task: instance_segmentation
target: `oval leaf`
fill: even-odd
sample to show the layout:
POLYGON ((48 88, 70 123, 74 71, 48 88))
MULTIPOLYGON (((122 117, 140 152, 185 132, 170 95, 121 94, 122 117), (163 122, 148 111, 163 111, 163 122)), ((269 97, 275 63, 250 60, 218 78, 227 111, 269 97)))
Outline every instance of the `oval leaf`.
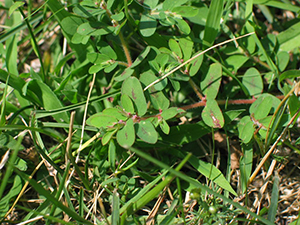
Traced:
POLYGON ((102 113, 98 113, 88 118, 88 120, 86 122, 88 125, 100 128, 103 127, 111 126, 118 122, 118 119, 115 117, 108 115, 106 115, 102 113))
POLYGON ((126 123, 124 127, 120 130, 117 133, 116 137, 119 144, 121 146, 126 149, 132 146, 135 141, 135 135, 134 124, 132 119, 129 119, 126 123))
POLYGON ((103 136, 101 140, 102 144, 102 145, 106 145, 111 139, 114 134, 118 131, 118 129, 114 129, 114 130, 106 132, 103 136))
POLYGON ((103 114, 111 116, 117 118, 119 120, 126 120, 127 118, 120 109, 116 108, 108 108, 104 110, 103 109, 102 114, 103 114))
POLYGON ((171 107, 171 108, 164 110, 163 111, 161 114, 161 115, 164 120, 166 120, 170 119, 174 117, 179 113, 184 112, 184 110, 176 108, 177 107, 171 107))
POLYGON ((253 122, 251 120, 249 116, 244 116, 240 121, 238 125, 239 137, 245 144, 250 142, 253 136, 254 131, 253 122))
POLYGON ((205 95, 206 95, 206 99, 215 99, 218 93, 219 88, 220 86, 222 74, 222 68, 220 64, 218 63, 214 63, 210 65, 208 72, 204 79, 200 84, 202 90, 205 95))
POLYGON ((243 77, 242 82, 244 84, 248 91, 250 95, 255 96, 261 94, 263 90, 263 83, 262 78, 258 70, 254 68, 249 68, 246 72, 243 77))
POLYGON ((157 21, 154 19, 149 16, 151 15, 143 15, 141 16, 140 25, 140 31, 142 35, 142 36, 146 37, 150 37, 151 36, 155 33, 157 24, 157 21))
POLYGON ((131 98, 135 105, 137 109, 137 112, 139 116, 143 116, 146 113, 147 109, 147 105, 143 90, 141 85, 139 81, 136 77, 129 77, 123 82, 121 90, 122 94, 126 94, 127 95, 131 98))
POLYGON ((154 127, 151 122, 147 121, 142 121, 139 123, 135 124, 136 128, 136 132, 137 136, 143 140, 144 141, 151 144, 155 144, 157 142, 158 136, 156 131, 154 127))
POLYGON ((178 42, 173 39, 170 39, 168 45, 169 43, 169 49, 170 47, 171 51, 175 53, 175 55, 176 55, 180 58, 182 58, 182 54, 181 49, 178 43, 178 42))
POLYGON ((129 97, 128 95, 124 94, 121 97, 121 103, 124 110, 129 113, 133 114, 134 112, 134 106, 132 101, 129 97))
POLYGON ((168 124, 165 120, 162 120, 160 124, 159 124, 161 129, 165 134, 169 134, 170 130, 170 128, 168 124))
POLYGON ((219 107, 216 101, 214 100, 207 100, 206 105, 202 112, 202 118, 205 123, 209 126, 215 128, 222 128, 224 125, 224 118, 222 112, 219 107))

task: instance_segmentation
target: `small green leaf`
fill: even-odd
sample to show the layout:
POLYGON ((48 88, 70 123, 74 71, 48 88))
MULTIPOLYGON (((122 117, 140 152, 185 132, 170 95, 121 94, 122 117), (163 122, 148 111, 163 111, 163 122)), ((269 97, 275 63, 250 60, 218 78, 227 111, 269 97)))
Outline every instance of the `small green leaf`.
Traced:
POLYGON ((209 126, 215 128, 222 128, 224 125, 224 118, 222 112, 217 103, 216 100, 210 99, 208 99, 204 108, 202 112, 202 118, 205 123, 209 126))
POLYGON ((108 131, 104 134, 101 140, 102 145, 106 145, 111 139, 113 136, 118 130, 119 129, 113 129, 115 130, 108 131))
MULTIPOLYGON (((155 74, 150 70, 148 70, 140 75, 140 81, 145 87, 149 85, 151 83, 155 81, 160 78, 155 76, 155 74)), ((164 89, 167 85, 168 83, 168 79, 163 79, 163 80, 159 82, 153 86, 152 86, 155 90, 160 91, 164 89)))
POLYGON ((169 54, 165 54, 163 53, 158 55, 157 55, 155 59, 156 63, 157 62, 163 69, 168 62, 169 60, 169 54))
POLYGON ((249 110, 250 114, 254 114, 254 118, 257 120, 264 118, 269 114, 271 109, 273 106, 273 100, 271 96, 265 95, 264 96, 260 96, 250 107, 249 110))
POLYGON ((128 95, 124 94, 122 94, 121 97, 121 103, 124 110, 129 113, 133 114, 134 112, 134 106, 132 101, 129 97, 128 95))
POLYGON ((253 126, 253 122, 251 120, 249 116, 244 116, 240 121, 238 125, 239 137, 242 141, 246 144, 250 142, 253 136, 254 131, 255 131, 253 126))
POLYGON ((132 64, 130 68, 133 68, 140 64, 147 56, 151 49, 150 45, 149 47, 148 45, 136 59, 132 64))
POLYGON ((80 44, 84 41, 82 40, 87 36, 82 35, 78 33, 75 33, 72 37, 71 42, 75 44, 80 44))
POLYGON ((261 94, 263 90, 263 83, 262 78, 259 72, 256 68, 249 68, 246 72, 243 77, 242 82, 244 84, 248 91, 250 95, 255 96, 261 94))
POLYGON ((82 24, 78 26, 77 31, 80 35, 88 35, 94 31, 95 31, 95 29, 91 27, 90 23, 88 22, 84 23, 82 23, 82 24))
POLYGON ((112 64, 111 64, 104 68, 104 72, 107 73, 109 73, 113 71, 118 65, 118 63, 116 62, 112 64))
POLYGON ((144 0, 143 3, 143 5, 147 5, 149 8, 154 9, 157 5, 159 1, 160 0, 144 0))
POLYGON ((96 64, 96 65, 91 66, 88 71, 91 75, 92 74, 96 73, 100 71, 104 68, 104 66, 100 64, 96 64))
POLYGON ((178 42, 173 39, 170 39, 168 43, 169 45, 170 50, 176 54, 174 55, 176 55, 180 58, 182 58, 182 52, 180 47, 178 43, 178 42))
POLYGON ((190 34, 191 30, 187 22, 181 18, 175 18, 176 24, 176 25, 181 32, 186 35, 190 34))
POLYGON ((157 142, 158 136, 158 135, 154 127, 151 122, 147 121, 142 121, 139 123, 135 124, 136 128, 136 132, 137 136, 143 140, 144 141, 151 144, 155 144, 157 142))
POLYGON ((111 60, 110 57, 104 54, 101 54, 93 52, 94 53, 89 53, 87 54, 87 58, 89 61, 90 62, 94 64, 101 64, 106 63, 111 60))
POLYGON ((146 37, 150 37, 151 36, 155 33, 157 25, 157 21, 148 14, 147 15, 143 14, 141 17, 139 27, 140 27, 140 31, 142 35, 142 36, 146 37))
POLYGON ((206 99, 210 100, 211 99, 215 99, 218 93, 219 88, 221 83, 222 72, 222 68, 220 64, 218 63, 214 63, 210 65, 208 72, 205 77, 203 81, 200 84, 200 86, 203 92, 206 96, 206 99))
POLYGON ((106 115, 101 112, 93 115, 89 118, 88 118, 86 122, 88 125, 100 128, 102 127, 106 128, 108 126, 113 126, 116 122, 117 124, 118 120, 117 118, 112 116, 106 115))
POLYGON ((135 134, 134 123, 132 119, 128 119, 130 120, 127 120, 125 125, 122 129, 118 131, 116 136, 118 144, 121 146, 126 149, 130 147, 134 144, 135 140, 135 134))
POLYGON ((189 69, 189 75, 192 76, 196 75, 200 68, 202 64, 203 59, 203 55, 202 55, 198 57, 192 61, 191 61, 189 69))
POLYGON ((121 90, 122 94, 126 94, 127 95, 131 98, 135 105, 137 109, 137 113, 139 116, 143 116, 147 111, 147 103, 144 94, 141 84, 137 78, 135 77, 129 77, 123 82, 121 90))
POLYGON ((134 71, 135 70, 130 68, 132 67, 127 67, 125 70, 120 72, 120 75, 117 75, 114 79, 118 82, 120 82, 124 80, 132 75, 134 71))
POLYGON ((102 114, 111 116, 117 118, 119 120, 126 120, 127 118, 120 109, 116 108, 108 108, 104 110, 103 109, 102 114))
POLYGON ((158 110, 163 110, 168 108, 170 104, 169 98, 165 95, 165 92, 161 91, 156 91, 154 87, 152 87, 147 90, 148 91, 150 92, 150 100, 154 108, 158 110))
POLYGON ((165 0, 163 3, 163 10, 165 11, 170 10, 170 11, 175 7, 180 6, 188 1, 189 0, 165 0))
POLYGON ((170 128, 167 122, 163 119, 164 120, 161 120, 160 124, 159 124, 161 129, 164 133, 168 135, 170 131, 170 128))
POLYGON ((25 4, 25 2, 18 1, 14 2, 14 4, 9 8, 9 12, 8 13, 9 17, 12 15, 15 10, 17 10, 17 9, 25 4))
POLYGON ((285 70, 290 60, 290 56, 288 52, 284 51, 282 51, 277 54, 277 58, 276 59, 279 71, 281 71, 281 72, 285 70))
POLYGON ((178 7, 174 7, 172 10, 172 12, 180 15, 183 17, 191 17, 196 16, 198 12, 198 8, 190 6, 180 6, 178 7))
POLYGON ((300 70, 289 70, 284 72, 280 75, 279 80, 281 82, 285 79, 293 79, 299 77, 300 77, 300 70))
POLYGON ((183 37, 185 38, 180 38, 179 40, 179 44, 183 54, 183 58, 185 61, 189 59, 190 59, 191 56, 193 51, 193 42, 190 37, 183 37))
POLYGON ((250 58, 242 55, 235 54, 230 56, 225 60, 225 64, 227 68, 234 72, 237 72, 239 68, 243 66, 249 59, 250 58))
POLYGON ((101 53, 102 54, 106 55, 107 56, 111 59, 117 60, 117 55, 116 53, 111 46, 107 43, 103 41, 101 41, 97 43, 97 46, 99 50, 101 53))
POLYGON ((124 17, 126 15, 122 12, 120 12, 120 13, 112 15, 111 18, 117 21, 121 21, 124 17))
POLYGON ((171 108, 163 110, 161 114, 162 118, 165 120, 166 120, 170 119, 174 117, 178 114, 184 112, 184 110, 174 107, 171 107, 171 108))

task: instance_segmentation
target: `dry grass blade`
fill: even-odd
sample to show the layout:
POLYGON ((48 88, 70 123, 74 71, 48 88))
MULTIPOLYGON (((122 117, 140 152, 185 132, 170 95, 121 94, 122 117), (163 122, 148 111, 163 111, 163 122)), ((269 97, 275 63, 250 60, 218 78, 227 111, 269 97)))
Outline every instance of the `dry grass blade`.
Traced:
POLYGON ((278 143, 282 138, 284 134, 285 134, 289 127, 297 117, 300 111, 300 107, 297 112, 290 120, 289 122, 280 135, 276 140, 275 142, 269 150, 264 156, 263 158, 249 179, 248 184, 251 183, 258 173, 261 168, 269 157, 274 150, 278 143))

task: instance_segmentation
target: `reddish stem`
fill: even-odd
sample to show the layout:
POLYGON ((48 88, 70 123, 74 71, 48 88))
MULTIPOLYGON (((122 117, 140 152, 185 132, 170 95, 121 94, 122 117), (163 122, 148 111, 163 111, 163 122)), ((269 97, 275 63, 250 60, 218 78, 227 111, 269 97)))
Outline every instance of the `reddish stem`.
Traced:
MULTIPOLYGON (((232 104, 252 104, 255 100, 256 102, 256 98, 253 97, 252 99, 245 99, 227 100, 216 100, 219 105, 232 104)), ((202 101, 195 103, 181 107, 180 108, 184 110, 188 110, 199 107, 203 107, 206 106, 206 101, 202 101)), ((281 96, 275 96, 279 99, 283 99, 285 96, 283 95, 279 95, 281 96)))

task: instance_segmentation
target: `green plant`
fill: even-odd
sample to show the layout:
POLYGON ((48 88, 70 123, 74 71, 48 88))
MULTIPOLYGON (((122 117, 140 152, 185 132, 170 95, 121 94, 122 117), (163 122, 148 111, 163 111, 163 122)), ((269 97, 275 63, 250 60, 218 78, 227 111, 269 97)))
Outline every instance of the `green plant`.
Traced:
MULTIPOLYGON (((65 7, 58 0, 49 0, 41 5, 35 5, 30 0, 26 6, 21 2, 6 1, 4 8, 9 16, 6 22, 7 28, 0 37, 3 68, 0 72, 3 90, 0 123, 0 154, 14 152, 7 163, 4 157, 5 174, 1 172, 0 199, 0 216, 4 222, 15 205, 7 202, 16 198, 16 207, 29 212, 20 219, 24 221, 42 215, 46 223, 68 223, 67 216, 74 222, 89 224, 139 224, 152 220, 159 224, 178 223, 202 223, 225 222, 233 216, 247 214, 260 223, 269 224, 275 221, 276 207, 269 207, 268 220, 230 199, 247 192, 249 185, 263 166, 269 170, 270 156, 276 146, 284 143, 286 131, 292 129, 298 117, 300 103, 297 91, 299 83, 292 81, 299 76, 296 64, 289 60, 291 55, 298 57, 295 41, 299 35, 299 23, 295 19, 277 28, 278 36, 265 32, 265 25, 255 17, 263 15, 270 21, 276 21, 271 9, 275 8, 297 12, 300 8, 291 4, 272 1, 237 2, 218 0, 203 2, 190 0, 100 1, 95 0, 67 1, 65 7), (225 133, 228 139, 238 137, 241 149, 239 187, 233 187, 230 181, 231 168, 230 153, 220 161, 226 165, 222 168, 217 167, 215 139, 211 139, 212 145, 204 138, 217 132, 225 133), (17 202, 29 183, 43 201, 35 206, 36 210, 32 211, 17 202), (27 144, 13 139, 24 131, 28 134, 40 161, 16 156, 27 144), (193 190, 200 192, 192 194, 198 201, 198 209, 186 211, 183 200, 185 194, 193 190), (39 71, 22 69, 32 56, 37 58, 40 64, 39 71), (255 157, 263 158, 256 170, 252 173, 255 157), (148 218, 141 212, 144 207, 153 208, 148 218), (159 199, 167 198, 167 191, 172 202, 168 204, 159 199), (161 212, 160 207, 168 207, 168 213, 161 212), (234 212, 227 210, 228 206, 235 207, 234 212), (254 5, 263 13, 258 15, 254 5), (198 180, 199 174, 205 176, 198 180), (199 158, 206 157, 208 161, 199 158)), ((272 194, 274 203, 278 202, 278 179, 276 176, 272 194)), ((237 220, 251 221, 245 217, 237 220)))

